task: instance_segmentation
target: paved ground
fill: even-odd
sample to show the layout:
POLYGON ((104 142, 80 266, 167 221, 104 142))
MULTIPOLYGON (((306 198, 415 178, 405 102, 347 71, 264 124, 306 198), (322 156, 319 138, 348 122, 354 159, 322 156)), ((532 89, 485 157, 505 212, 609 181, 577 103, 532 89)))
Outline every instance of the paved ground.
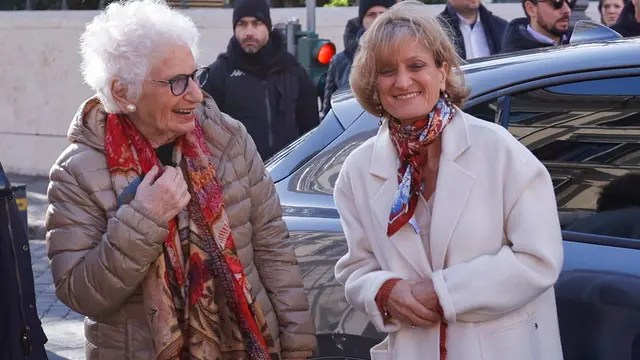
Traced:
POLYGON ((48 259, 46 253, 46 244, 44 240, 31 240, 30 244, 32 260, 32 265, 35 282, 36 298, 36 306, 46 334, 48 338, 47 349, 49 360, 58 360, 67 359, 71 360, 84 359, 84 347, 83 316, 72 311, 56 298, 54 286, 48 264, 48 259))

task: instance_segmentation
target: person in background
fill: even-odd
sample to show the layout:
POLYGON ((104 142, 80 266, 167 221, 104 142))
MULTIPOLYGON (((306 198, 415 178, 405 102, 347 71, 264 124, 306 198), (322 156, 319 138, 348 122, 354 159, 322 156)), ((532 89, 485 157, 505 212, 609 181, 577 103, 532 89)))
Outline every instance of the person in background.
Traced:
POLYGON ((518 18, 511 21, 508 25, 503 39, 501 52, 505 53, 524 50, 555 46, 567 43, 570 37, 570 32, 569 23, 573 7, 575 6, 576 0, 522 0, 522 6, 526 16, 525 18, 518 18))
POLYGON ((334 92, 342 88, 348 88, 349 84, 349 76, 353 60, 358 44, 358 40, 362 35, 373 23, 377 17, 386 11, 396 3, 396 0, 361 0, 359 4, 359 22, 363 25, 358 32, 356 41, 349 43, 345 50, 335 55, 332 59, 326 77, 324 97, 323 102, 322 112, 325 116, 331 108, 331 97, 334 92))
POLYGON ((542 163, 503 127, 474 117, 461 110, 460 106, 469 94, 454 46, 440 23, 421 2, 407 0, 393 7, 378 18, 362 37, 350 77, 350 84, 356 99, 364 109, 382 120, 377 135, 362 144, 347 157, 336 181, 334 196, 348 247, 347 252, 335 265, 335 278, 345 286, 346 299, 354 308, 365 313, 379 331, 389 334, 385 340, 371 349, 371 359, 500 360, 563 360, 553 288, 563 265, 563 243, 551 175, 542 163))
POLYGON ((470 59, 489 56, 500 53, 502 44, 502 40, 507 25, 507 21, 495 15, 491 12, 482 4, 480 0, 448 0, 445 10, 437 16, 453 30, 453 39, 458 55, 463 59, 470 59))
POLYGON ((0 359, 33 360, 48 360, 45 345, 48 340, 44 332, 37 312, 35 291, 30 249, 26 229, 17 205, 12 186, 0 162, 0 285, 2 289, 0 293, 0 359))
POLYGON ((207 80, 207 67, 197 67, 199 32, 191 19, 160 0, 113 2, 87 25, 81 37, 82 73, 86 82, 97 94, 80 105, 68 131, 70 144, 51 168, 46 222, 48 255, 58 298, 72 309, 85 316, 86 356, 88 360, 156 359, 307 359, 316 347, 315 330, 295 253, 288 239, 288 231, 274 184, 244 126, 219 110, 214 100, 199 88, 207 80))
POLYGON ((624 37, 633 37, 640 36, 640 0, 631 0, 626 3, 615 24, 610 27, 624 37))
POLYGON ((610 27, 616 23, 621 12, 624 6, 624 0, 599 0, 598 6, 598 10, 600 14, 602 24, 610 27))
POLYGON ((353 46, 353 42, 357 44, 357 35, 361 28, 361 25, 359 17, 355 17, 348 20, 346 24, 344 33, 343 34, 343 44, 345 49, 353 46))
MULTIPOLYGON (((362 24, 361 17, 357 16, 347 21, 343 35, 343 44, 345 49, 352 46, 355 42, 357 47, 358 32, 362 29, 362 24)), ((394 0, 395 3, 403 1, 401 0, 394 0)))
POLYGON ((222 111, 242 122, 253 139, 263 160, 267 160, 274 154, 318 125, 319 119, 318 91, 305 70, 293 55, 287 52, 282 32, 272 27, 269 7, 265 0, 239 0, 234 2, 233 19, 234 36, 230 40, 226 52, 219 55, 216 61, 210 65, 209 81, 202 88, 212 96, 222 111))

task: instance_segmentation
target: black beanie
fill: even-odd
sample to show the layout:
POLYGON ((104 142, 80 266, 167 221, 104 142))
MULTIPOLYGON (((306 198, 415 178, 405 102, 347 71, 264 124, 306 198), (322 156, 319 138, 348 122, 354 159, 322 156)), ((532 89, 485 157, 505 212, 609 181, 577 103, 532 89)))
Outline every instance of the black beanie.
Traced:
POLYGON ((392 6, 396 4, 396 0, 360 0, 359 5, 359 16, 361 27, 362 25, 362 21, 365 15, 368 10, 375 6, 380 6, 384 7, 388 9, 392 7, 392 6))
POLYGON ((271 32, 272 26, 269 6, 265 0, 237 0, 234 5, 233 16, 233 27, 234 31, 237 23, 244 17, 254 17, 264 23, 271 32))

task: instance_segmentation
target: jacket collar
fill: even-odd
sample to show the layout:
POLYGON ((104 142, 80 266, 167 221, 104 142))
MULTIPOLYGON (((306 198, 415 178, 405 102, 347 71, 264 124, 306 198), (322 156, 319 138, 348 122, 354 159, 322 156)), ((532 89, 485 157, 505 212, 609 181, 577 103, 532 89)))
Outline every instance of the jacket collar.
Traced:
MULTIPOLYGON (((67 134, 68 140, 73 143, 81 143, 86 145, 99 151, 104 151, 107 113, 98 97, 94 96, 86 100, 81 104, 73 118, 67 134)), ((196 110, 196 117, 202 126, 206 128, 211 127, 210 123, 219 126, 224 116, 219 109, 212 97, 203 92, 204 97, 204 101, 196 110)), ((205 130, 205 138, 209 143, 214 143, 218 139, 211 132, 207 133, 205 130)))

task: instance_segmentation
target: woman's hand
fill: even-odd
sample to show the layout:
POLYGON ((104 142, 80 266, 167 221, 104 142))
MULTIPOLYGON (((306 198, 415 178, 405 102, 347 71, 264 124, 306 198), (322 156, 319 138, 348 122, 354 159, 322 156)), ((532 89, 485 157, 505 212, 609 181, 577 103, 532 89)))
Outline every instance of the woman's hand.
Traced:
POLYGON ((440 315, 435 311, 427 307, 415 298, 412 292, 414 286, 418 282, 407 280, 401 280, 393 287, 386 304, 387 310, 393 318, 418 326, 430 326, 434 325, 440 321, 440 315))
POLYGON ((185 181, 181 170, 174 167, 164 167, 164 173, 158 177, 159 171, 158 167, 154 166, 145 176, 137 189, 135 200, 142 204, 148 210, 159 220, 167 223, 183 209, 185 208, 190 200, 187 183, 185 181))
POLYGON ((439 314, 443 313, 442 312, 438 297, 433 286, 433 282, 429 277, 417 283, 412 287, 411 292, 414 298, 421 304, 428 309, 439 314))

